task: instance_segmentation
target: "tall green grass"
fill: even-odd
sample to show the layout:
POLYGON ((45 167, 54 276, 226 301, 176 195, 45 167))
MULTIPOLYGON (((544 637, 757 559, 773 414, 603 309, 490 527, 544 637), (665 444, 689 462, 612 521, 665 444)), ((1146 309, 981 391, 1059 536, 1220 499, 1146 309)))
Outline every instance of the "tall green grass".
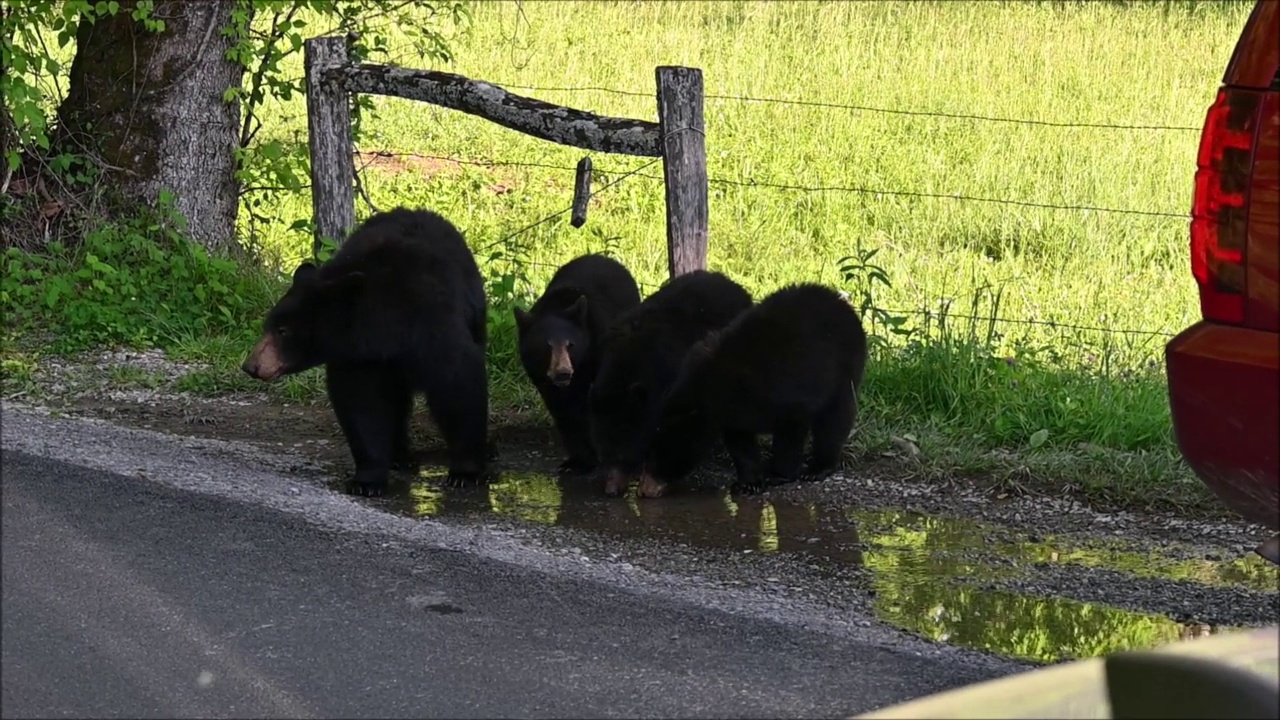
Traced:
MULTIPOLYGON (((880 342, 869 377, 860 452, 916 444, 939 457, 967 447, 948 467, 992 468, 992 458, 1018 452, 1017 468, 1041 468, 1032 458, 1090 448, 1141 453, 1144 478, 1186 480, 1172 447, 1159 353, 1168 336, 1199 317, 1187 256, 1187 220, 1198 131, 1252 2, 1155 3, 911 2, 484 2, 473 5, 473 28, 453 40, 456 62, 443 68, 546 100, 610 115, 654 119, 654 67, 675 63, 703 69, 711 198, 709 265, 741 281, 758 297, 789 281, 828 282, 889 311, 866 318, 880 342), (867 271, 842 272, 843 258, 871 253, 891 283, 869 284, 867 271)), ((573 229, 566 215, 517 231, 570 205, 577 150, 537 140, 470 116, 400 99, 378 98, 360 150, 398 156, 359 160, 363 187, 380 209, 402 204, 436 208, 464 229, 494 289, 494 403, 539 412, 514 360, 509 304, 536 295, 558 265, 582 252, 607 250, 624 261, 649 293, 667 275, 661 166, 653 165, 594 197, 586 227, 573 229)), ((288 226, 310 215, 310 196, 275 197, 277 223, 243 228, 269 264, 286 271, 310 253, 310 238, 288 226)), ((305 102, 270 105, 264 134, 289 142, 305 142, 305 102)), ((596 156, 596 189, 649 160, 596 156)), ((392 49, 397 65, 428 67, 405 43, 392 49)), ((1089 455, 1090 478, 1098 475, 1097 455, 1089 455)))
MULTIPOLYGON (((811 186, 841 186, 1184 214, 1189 205, 1197 131, 1247 11, 1247 2, 1199 12, 1160 5, 990 3, 548 2, 479 4, 473 33, 459 41, 452 71, 508 85, 653 91, 653 66, 674 63, 703 68, 708 93, 1075 123, 1181 126, 1192 130, 1136 130, 1042 126, 716 99, 707 103, 709 171, 714 178, 811 186)), ((1195 317, 1194 287, 1187 269, 1185 219, 837 191, 810 192, 716 185, 712 195, 710 263, 761 292, 799 277, 839 283, 837 260, 858 248, 875 248, 895 287, 876 298, 881 306, 914 309, 953 297, 965 302, 981 287, 999 287, 1006 317, 1172 332, 1195 317)), ((542 169, 463 170, 433 174, 411 167, 396 175, 369 168, 365 183, 376 205, 419 202, 449 213, 480 247, 570 203, 572 172, 542 169)), ((661 182, 635 176, 600 196, 586 228, 574 231, 562 217, 516 238, 527 250, 535 285, 567 258, 616 237, 614 248, 646 283, 657 284, 665 274, 661 182)), ((470 116, 397 99, 383 99, 364 149, 496 161, 533 162, 570 167, 583 153, 524 136, 470 116)), ((578 89, 529 94, 608 114, 652 119, 653 99, 578 89)), ((293 263, 306 251, 305 237, 267 232, 262 241, 293 263)), ((633 169, 643 160, 598 156, 597 168, 633 169)), ((309 198, 299 197, 281 215, 306 215, 309 198)), ((1054 332, 1025 328, 1013 334, 1047 338, 1054 332)), ((420 64, 407 52, 399 62, 420 64)))

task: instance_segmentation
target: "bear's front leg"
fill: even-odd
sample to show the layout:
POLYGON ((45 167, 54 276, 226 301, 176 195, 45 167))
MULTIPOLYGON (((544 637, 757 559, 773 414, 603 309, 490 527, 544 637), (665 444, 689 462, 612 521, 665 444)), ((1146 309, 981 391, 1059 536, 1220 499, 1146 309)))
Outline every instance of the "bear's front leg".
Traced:
POLYGON ((798 420, 788 418, 776 420, 773 432, 769 479, 769 485, 779 485, 792 482, 799 478, 802 472, 804 443, 809 430, 808 424, 804 419, 798 420))
MULTIPOLYGON (((488 382, 484 354, 475 346, 462 338, 451 344, 459 348, 452 360, 454 372, 450 375, 442 375, 436 365, 424 362, 417 370, 418 384, 424 388, 429 410, 446 443, 449 462, 447 483, 455 488, 482 484, 487 481, 486 468, 489 453, 488 430, 488 382)), ((429 357, 424 349, 419 356, 429 357)))
POLYGON ((724 445, 732 460, 736 471, 736 479, 732 486, 733 491, 749 494, 754 494, 763 490, 766 484, 755 434, 738 430, 726 430, 723 434, 724 445))
POLYGON ((545 396, 545 404, 562 441, 567 457, 557 468, 558 473, 564 475, 588 474, 594 470, 598 462, 597 456, 591 441, 588 410, 584 394, 572 388, 556 396, 554 389, 545 396), (578 393, 583 397, 576 397, 570 393, 578 393))
POLYGON ((388 483, 393 451, 398 443, 396 436, 403 419, 403 406, 383 390, 385 369, 362 366, 326 366, 326 385, 331 405, 346 439, 356 467, 355 477, 348 483, 348 492, 371 497, 383 495, 388 483))

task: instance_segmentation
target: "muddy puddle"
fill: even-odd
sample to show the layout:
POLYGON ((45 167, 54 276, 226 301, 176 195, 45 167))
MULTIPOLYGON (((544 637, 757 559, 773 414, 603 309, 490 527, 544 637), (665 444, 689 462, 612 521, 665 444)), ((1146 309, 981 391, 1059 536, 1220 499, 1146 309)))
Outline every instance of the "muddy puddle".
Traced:
POLYGON ((724 490, 707 489, 647 501, 604 497, 596 481, 578 478, 562 479, 533 472, 507 472, 486 488, 455 490, 441 486, 442 470, 422 470, 419 481, 401 485, 375 503, 390 511, 414 517, 478 521, 497 519, 573 529, 619 541, 646 541, 747 554, 791 556, 828 580, 857 584, 871 598, 870 606, 881 620, 928 638, 1038 662, 1053 662, 1142 647, 1231 629, 1176 621, 1167 615, 1138 612, 1100 603, 993 587, 1004 580, 1014 583, 1028 572, 1056 566, 1121 571, 1127 576, 1275 592, 1276 570, 1255 557, 1226 560, 1179 560, 1098 544, 1066 544, 1052 538, 1012 538, 1008 530, 976 522, 897 511, 828 508, 762 497, 733 497, 724 490))

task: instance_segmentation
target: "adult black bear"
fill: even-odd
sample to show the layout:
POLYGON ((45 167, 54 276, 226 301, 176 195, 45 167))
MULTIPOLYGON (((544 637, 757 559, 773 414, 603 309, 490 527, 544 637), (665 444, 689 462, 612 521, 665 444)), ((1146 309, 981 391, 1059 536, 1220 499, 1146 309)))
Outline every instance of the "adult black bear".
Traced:
POLYGON ((805 283, 782 288, 691 349, 663 405, 640 486, 641 496, 660 497, 669 482, 683 478, 707 453, 720 435, 736 467, 736 490, 755 493, 767 484, 791 482, 801 475, 805 438, 812 431, 812 455, 805 472, 820 478, 837 469, 842 449, 855 423, 860 388, 867 357, 867 339, 856 311, 834 291, 821 285, 805 283), (772 456, 768 479, 761 470, 756 435, 772 433, 772 456))
POLYGON ((620 494, 642 468, 652 430, 657 422, 663 395, 676 378, 686 351, 711 331, 721 328, 753 304, 749 292, 721 273, 697 270, 673 278, 629 313, 618 319, 606 334, 602 361, 589 398, 592 437, 601 462, 607 468, 606 494, 620 494))
POLYGON ((568 456, 558 469, 565 473, 586 473, 595 468, 597 457, 590 438, 587 398, 600 361, 600 343, 609 325, 621 314, 641 304, 640 294, 632 274, 620 263, 604 255, 586 254, 570 261, 556 271, 542 295, 528 311, 514 308, 522 364, 529 378, 539 392, 561 438, 568 456))
POLYGON ((262 336, 241 368, 251 376, 265 381, 324 365, 329 398, 357 468, 349 490, 372 496, 384 492, 392 463, 407 462, 410 451, 408 429, 415 391, 424 394, 432 417, 447 444, 450 481, 457 486, 481 479, 487 458, 488 381, 485 361, 487 303, 477 263, 459 231, 446 219, 430 211, 399 208, 374 215, 353 231, 330 260, 319 266, 304 261, 294 272, 292 286, 267 314, 262 336))

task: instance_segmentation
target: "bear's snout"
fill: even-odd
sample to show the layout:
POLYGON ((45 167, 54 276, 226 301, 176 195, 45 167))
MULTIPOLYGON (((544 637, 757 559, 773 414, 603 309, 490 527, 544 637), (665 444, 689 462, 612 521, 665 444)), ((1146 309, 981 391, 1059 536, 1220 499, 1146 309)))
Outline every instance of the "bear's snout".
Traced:
POLYGON ((254 347, 241 367, 244 372, 253 378, 265 381, 274 379, 283 373, 284 367, 279 355, 274 336, 270 334, 265 334, 254 347))
POLYGON ((574 371, 572 359, 568 349, 568 342, 560 341, 551 344, 551 357, 547 375, 552 384, 562 388, 567 386, 571 383, 574 371))

